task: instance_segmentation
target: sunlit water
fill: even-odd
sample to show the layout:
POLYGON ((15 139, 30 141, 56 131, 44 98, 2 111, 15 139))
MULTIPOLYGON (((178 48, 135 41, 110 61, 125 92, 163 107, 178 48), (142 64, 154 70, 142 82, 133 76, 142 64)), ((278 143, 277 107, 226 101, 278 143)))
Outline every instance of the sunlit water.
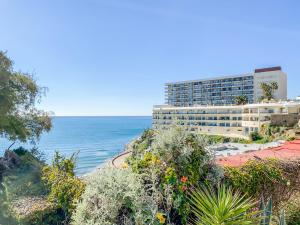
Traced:
MULTIPOLYGON (((75 152, 79 151, 76 172, 79 175, 89 172, 123 150, 125 145, 130 141, 139 136, 143 131, 143 130, 151 127, 151 117, 55 117, 53 120, 53 129, 48 133, 43 134, 41 139, 37 145, 40 150, 45 154, 45 158, 47 162, 51 162, 53 155, 56 150, 59 151, 65 155, 70 155, 75 152)), ((12 143, 5 140, 1 140, 0 145, 0 155, 3 155, 4 150, 12 143)), ((15 148, 21 145, 20 143, 16 143, 13 148, 15 148)))

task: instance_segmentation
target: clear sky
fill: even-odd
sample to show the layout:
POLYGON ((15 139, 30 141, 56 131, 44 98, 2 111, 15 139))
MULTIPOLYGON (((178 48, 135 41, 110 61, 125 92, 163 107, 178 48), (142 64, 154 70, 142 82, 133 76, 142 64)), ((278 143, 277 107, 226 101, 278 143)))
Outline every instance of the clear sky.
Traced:
POLYGON ((7 50, 9 55, 15 62, 15 68, 27 72, 34 72, 39 83, 50 88, 47 97, 43 99, 41 107, 53 111, 58 115, 151 115, 152 105, 164 103, 164 82, 204 78, 229 74, 238 74, 252 71, 260 67, 281 65, 283 69, 288 75, 288 97, 293 98, 300 94, 300 0, 253 0, 249 1, 235 0, 209 0, 205 1, 195 0, 28 0, 0 0, 0 50, 7 50))

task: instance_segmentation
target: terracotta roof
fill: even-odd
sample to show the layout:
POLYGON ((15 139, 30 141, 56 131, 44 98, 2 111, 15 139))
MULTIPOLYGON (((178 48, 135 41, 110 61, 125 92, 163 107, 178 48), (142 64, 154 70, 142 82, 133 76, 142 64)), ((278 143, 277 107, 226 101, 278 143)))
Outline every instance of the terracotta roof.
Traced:
POLYGON ((282 159, 295 159, 299 158, 300 160, 300 139, 289 142, 287 142, 282 145, 278 147, 271 148, 245 153, 240 154, 232 156, 223 157, 216 160, 217 164, 224 166, 228 166, 237 167, 241 166, 247 162, 248 160, 255 159, 275 158, 282 159))

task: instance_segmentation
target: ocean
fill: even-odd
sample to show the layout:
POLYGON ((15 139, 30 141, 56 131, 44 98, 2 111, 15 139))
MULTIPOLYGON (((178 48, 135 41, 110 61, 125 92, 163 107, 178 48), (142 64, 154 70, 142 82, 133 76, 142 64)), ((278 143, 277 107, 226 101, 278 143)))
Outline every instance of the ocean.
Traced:
MULTIPOLYGON (((151 117, 127 117, 124 116, 120 117, 53 117, 53 129, 48 133, 44 133, 37 145, 38 149, 44 153, 46 162, 50 163, 53 157, 54 151, 59 151, 64 155, 69 156, 73 153, 79 151, 76 169, 76 175, 82 175, 88 173, 122 151, 127 143, 136 138, 146 129, 151 127, 151 117)), ((0 142, 0 156, 2 156, 4 151, 11 143, 2 139, 0 142)), ((19 143, 18 142, 12 147, 15 148, 19 146, 33 147, 32 145, 19 143)))

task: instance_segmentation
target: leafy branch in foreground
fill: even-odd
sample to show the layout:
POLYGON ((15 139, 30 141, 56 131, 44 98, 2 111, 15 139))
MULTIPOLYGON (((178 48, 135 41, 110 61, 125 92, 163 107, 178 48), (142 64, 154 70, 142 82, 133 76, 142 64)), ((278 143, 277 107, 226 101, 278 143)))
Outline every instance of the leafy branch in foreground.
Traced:
POLYGON ((32 75, 14 71, 12 60, 6 56, 6 52, 0 51, 0 137, 4 137, 13 141, 18 140, 24 142, 29 140, 34 141, 39 138, 42 133, 51 129, 51 120, 47 112, 36 109, 36 103, 38 103, 45 92, 45 88, 38 86, 32 75))
POLYGON ((212 187, 204 187, 196 189, 190 193, 190 200, 192 211, 195 217, 191 219, 191 222, 196 225, 241 225, 258 224, 261 218, 259 217, 260 213, 259 211, 251 211, 256 204, 251 198, 247 198, 238 191, 234 192, 231 188, 224 185, 220 185, 215 191, 212 187))

